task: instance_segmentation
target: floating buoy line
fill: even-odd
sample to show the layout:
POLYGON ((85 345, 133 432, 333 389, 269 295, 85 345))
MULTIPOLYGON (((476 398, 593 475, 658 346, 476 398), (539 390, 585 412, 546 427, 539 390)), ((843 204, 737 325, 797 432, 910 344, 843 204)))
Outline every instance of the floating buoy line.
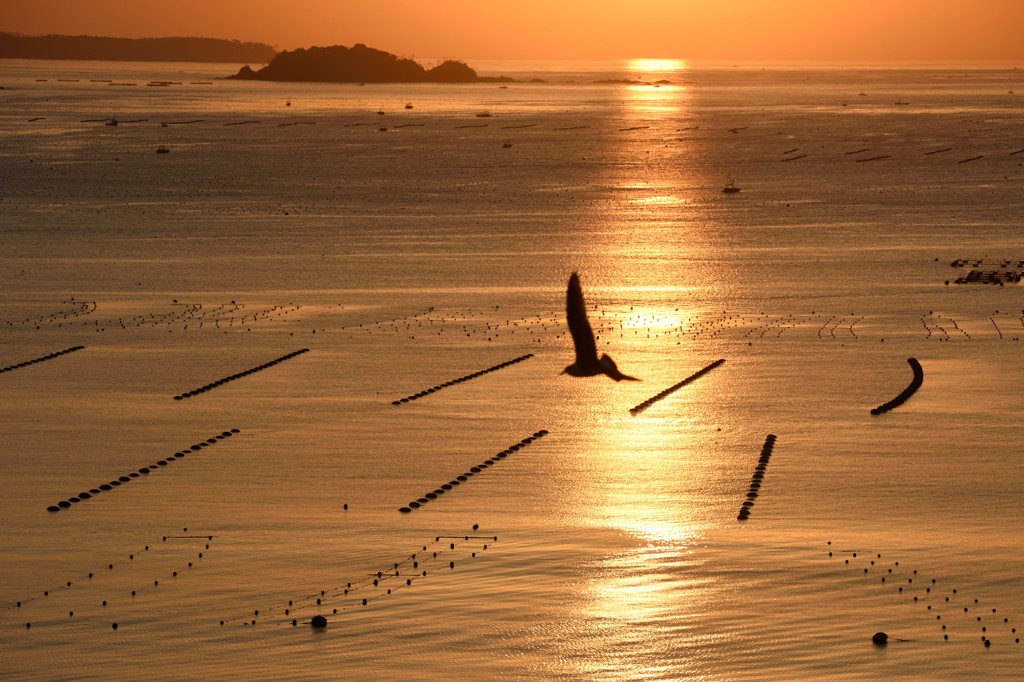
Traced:
POLYGON ((414 553, 355 580, 314 591, 265 608, 255 608, 246 614, 221 620, 220 625, 235 623, 250 625, 269 623, 277 625, 288 624, 293 626, 312 623, 312 616, 303 616, 315 610, 317 616, 324 613, 335 614, 366 606, 375 601, 383 599, 400 590, 411 588, 417 581, 425 579, 435 570, 453 570, 465 560, 475 558, 478 551, 485 551, 490 545, 498 540, 498 536, 463 535, 459 536, 437 536, 414 553))
POLYGON ((901 405, 920 388, 923 382, 923 370, 919 362, 914 358, 908 358, 907 362, 910 364, 913 372, 913 379, 906 389, 894 398, 870 410, 872 415, 876 415, 884 413, 893 409, 901 405))
POLYGON ((42 362, 54 359, 60 356, 80 350, 84 349, 86 346, 76 346, 59 351, 27 361, 5 367, 0 369, 0 373, 8 372, 42 362))
POLYGON ((761 453, 754 471, 745 501, 743 502, 738 514, 737 519, 741 521, 745 521, 749 518, 750 512, 759 493, 763 479, 767 469, 776 439, 775 434, 768 434, 763 445, 761 453))
POLYGON ((180 400, 201 394, 230 382, 269 368, 284 361, 295 357, 304 353, 309 352, 309 348, 304 348, 239 373, 228 376, 195 389, 173 396, 173 400, 180 400))
MULTIPOLYGON (((4 612, 16 610, 30 613, 33 603, 43 600, 52 600, 68 594, 73 588, 77 591, 82 589, 94 591, 106 588, 105 599, 97 598, 87 606, 82 605, 81 600, 89 598, 87 594, 79 595, 79 599, 73 606, 77 607, 80 621, 83 612, 86 608, 95 610, 97 606, 103 609, 116 607, 119 602, 130 601, 142 596, 150 589, 159 589, 161 579, 172 580, 184 576, 188 569, 194 568, 204 557, 204 552, 200 551, 188 561, 186 565, 151 579, 141 579, 136 588, 129 591, 104 587, 102 581, 102 577, 125 565, 145 563, 138 560, 153 556, 150 545, 145 545, 141 551, 132 552, 124 558, 110 562, 86 575, 64 581, 62 585, 39 592, 1 608, 4 612)), ((195 539, 203 543, 203 551, 208 551, 215 535, 210 534, 176 535, 162 536, 164 544, 170 539, 195 539)), ((194 543, 190 543, 187 549, 190 554, 195 550, 194 543)), ((75 609, 68 609, 69 617, 74 618, 75 609)), ((32 622, 26 622, 26 628, 32 628, 32 622)))
POLYGON ((158 460, 155 464, 142 467, 135 471, 121 476, 83 492, 77 494, 48 507, 46 511, 57 512, 71 507, 75 504, 92 499, 103 492, 108 492, 124 484, 146 475, 182 458, 191 453, 198 452, 222 440, 240 432, 240 429, 231 429, 208 439, 192 445, 165 458, 158 460))
POLYGON ((392 405, 400 405, 434 393, 443 389, 478 377, 483 375, 506 367, 533 357, 533 353, 526 354, 473 373, 445 382, 420 392, 391 402, 392 405))
POLYGON ((694 381, 724 363, 726 359, 720 359, 715 361, 681 381, 642 402, 629 410, 630 414, 634 416, 644 411, 651 405, 665 398, 680 388, 694 381))
POLYGON ((892 561, 890 557, 883 558, 881 553, 858 550, 832 550, 832 542, 828 541, 828 558, 838 558, 838 554, 845 554, 844 565, 866 576, 877 576, 883 588, 889 589, 912 605, 923 608, 930 619, 933 615, 944 642, 950 640, 950 634, 959 635, 963 638, 979 637, 982 645, 988 649, 994 641, 998 644, 1016 646, 1020 644, 1020 636, 1010 616, 998 608, 978 598, 971 598, 956 588, 951 588, 944 579, 941 583, 938 578, 928 577, 898 561, 892 561))
POLYGON ((13 326, 16 324, 23 326, 29 325, 34 326, 38 329, 40 324, 56 322, 90 314, 96 310, 98 304, 94 301, 76 301, 73 297, 68 300, 61 300, 61 304, 68 307, 58 310, 47 315, 21 320, 16 323, 12 321, 7 321, 7 326, 13 326))
POLYGON ((504 459, 518 450, 549 433, 546 429, 542 429, 525 438, 477 465, 469 468, 466 472, 453 478, 448 483, 442 484, 432 492, 428 492, 418 499, 410 502, 408 506, 402 507, 397 511, 404 513, 408 513, 439 497, 447 492, 452 491, 461 484, 468 481, 471 477, 482 472, 482 470, 504 459))

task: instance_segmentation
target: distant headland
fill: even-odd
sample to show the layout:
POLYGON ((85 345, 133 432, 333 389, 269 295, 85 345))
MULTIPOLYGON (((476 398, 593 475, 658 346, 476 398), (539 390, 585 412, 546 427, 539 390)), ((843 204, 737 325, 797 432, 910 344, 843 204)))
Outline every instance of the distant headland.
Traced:
POLYGON ((479 77, 475 71, 463 62, 454 60, 447 60, 429 69, 408 58, 400 58, 393 54, 361 44, 356 44, 349 48, 339 45, 324 47, 302 48, 277 54, 268 65, 256 71, 246 65, 230 79, 299 82, 366 83, 411 83, 418 82, 451 83, 495 82, 506 79, 479 77))
POLYGON ((0 33, 0 58, 126 61, 181 61, 227 63, 269 63, 277 52, 272 46, 261 43, 205 38, 178 37, 133 39, 87 36, 48 35, 44 36, 26 36, 14 33, 0 33))

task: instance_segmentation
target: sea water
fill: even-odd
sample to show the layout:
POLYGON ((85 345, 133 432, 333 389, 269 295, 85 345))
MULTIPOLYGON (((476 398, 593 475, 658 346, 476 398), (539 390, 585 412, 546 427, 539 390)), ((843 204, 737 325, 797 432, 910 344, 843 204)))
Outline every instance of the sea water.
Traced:
POLYGON ((1019 284, 956 284, 970 270, 1020 271, 1024 249, 1024 75, 1009 66, 922 65, 911 67, 654 63, 485 63, 474 67, 518 82, 459 85, 294 84, 222 81, 236 66, 5 60, 0 101, 0 405, 0 675, 8 679, 437 679, 1008 679, 1021 676, 1024 605, 1022 510, 1024 296, 1019 284), (575 357, 565 321, 565 285, 579 271, 598 346, 639 383, 559 374, 575 357), (869 413, 911 383, 911 356, 923 366, 923 386, 903 405, 880 416, 869 413), (687 384, 687 378, 720 358, 725 361, 687 384))

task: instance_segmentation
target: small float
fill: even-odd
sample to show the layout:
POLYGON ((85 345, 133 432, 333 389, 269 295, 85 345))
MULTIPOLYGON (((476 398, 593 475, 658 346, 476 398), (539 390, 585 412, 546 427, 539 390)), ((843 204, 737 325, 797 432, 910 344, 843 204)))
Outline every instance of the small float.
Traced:
POLYGON ((734 181, 730 179, 726 186, 722 190, 722 192, 728 194, 732 194, 740 192, 740 188, 735 185, 734 181))

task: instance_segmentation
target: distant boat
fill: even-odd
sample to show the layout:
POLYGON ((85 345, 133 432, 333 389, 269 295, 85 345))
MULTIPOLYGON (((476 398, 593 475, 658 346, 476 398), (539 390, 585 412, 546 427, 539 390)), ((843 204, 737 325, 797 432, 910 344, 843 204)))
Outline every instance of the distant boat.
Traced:
POLYGON ((901 100, 897 100, 894 104, 894 105, 901 106, 905 106, 909 105, 909 102, 906 102, 901 100))
POLYGON ((483 118, 487 118, 491 117, 491 113, 487 111, 483 111, 476 114, 476 117, 483 118))
POLYGON ((735 186, 734 182, 730 179, 726 186, 723 188, 722 192, 728 194, 736 193, 740 192, 740 188, 735 186))
POLYGON ((164 154, 169 153, 170 150, 166 147, 165 146, 161 146, 156 149, 156 153, 159 154, 164 154))
POLYGON ((110 121, 105 124, 105 125, 110 126, 114 126, 114 127, 118 126, 118 122, 116 118, 112 118, 110 121))
POLYGON ((407 103, 404 108, 408 110, 413 109, 413 105, 411 103, 407 103))
POLYGON ((511 141, 505 141, 502 146, 504 148, 510 148, 513 146, 512 145, 511 141))

